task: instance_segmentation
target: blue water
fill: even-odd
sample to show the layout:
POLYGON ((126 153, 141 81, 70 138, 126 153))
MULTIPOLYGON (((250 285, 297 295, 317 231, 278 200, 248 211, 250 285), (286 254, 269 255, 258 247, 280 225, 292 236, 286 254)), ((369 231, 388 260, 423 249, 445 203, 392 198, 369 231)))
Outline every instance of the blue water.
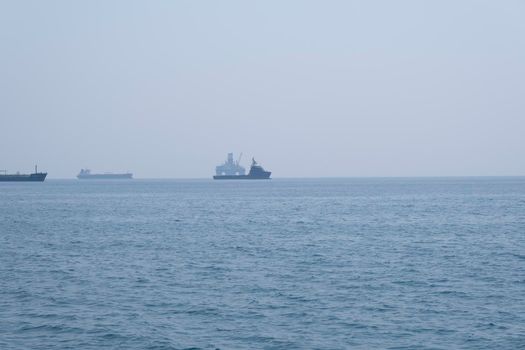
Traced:
POLYGON ((0 349, 8 349, 328 349, 516 349, 525 347, 525 178, 440 178, 432 179, 341 179, 216 182, 206 180, 176 181, 83 182, 74 180, 50 180, 43 183, 0 183, 0 349))

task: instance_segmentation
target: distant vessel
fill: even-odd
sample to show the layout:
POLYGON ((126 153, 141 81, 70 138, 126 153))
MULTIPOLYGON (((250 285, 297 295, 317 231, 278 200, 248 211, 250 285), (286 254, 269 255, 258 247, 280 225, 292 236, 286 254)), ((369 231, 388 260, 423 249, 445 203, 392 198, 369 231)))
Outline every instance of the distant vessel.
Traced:
POLYGON ((80 173, 77 176, 78 179, 95 179, 93 180, 102 179, 132 179, 132 173, 111 173, 95 174, 91 173, 91 170, 87 169, 81 169, 80 173))
POLYGON ((7 174, 6 170, 0 172, 3 172, 3 174, 0 173, 0 182, 42 182, 46 179, 47 173, 38 172, 37 170, 37 166, 35 166, 35 172, 31 174, 21 174, 18 172, 15 174, 7 174))
POLYGON ((234 162, 233 157, 233 153, 228 153, 228 156, 226 162, 216 167, 216 175, 212 177, 216 180, 224 180, 247 179, 270 179, 271 172, 263 170, 262 166, 258 165, 254 158, 252 158, 252 164, 249 172, 247 176, 245 173, 245 168, 239 165, 242 154, 237 161, 238 162, 234 162))

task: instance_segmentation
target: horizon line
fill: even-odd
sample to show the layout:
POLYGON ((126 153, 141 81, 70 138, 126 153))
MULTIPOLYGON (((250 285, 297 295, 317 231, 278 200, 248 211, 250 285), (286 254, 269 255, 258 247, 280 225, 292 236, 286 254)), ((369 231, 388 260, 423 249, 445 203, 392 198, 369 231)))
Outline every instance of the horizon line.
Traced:
MULTIPOLYGON (((356 176, 309 176, 305 177, 287 176, 272 178, 267 180, 278 180, 323 179, 397 179, 438 178, 516 178, 525 177, 525 174, 521 175, 403 175, 381 176, 372 175, 356 176)), ((113 181, 146 180, 213 180, 213 177, 134 177, 131 179, 114 180, 102 179, 99 180, 95 179, 88 181, 113 181)), ((80 180, 75 177, 47 177, 47 180, 80 180)))

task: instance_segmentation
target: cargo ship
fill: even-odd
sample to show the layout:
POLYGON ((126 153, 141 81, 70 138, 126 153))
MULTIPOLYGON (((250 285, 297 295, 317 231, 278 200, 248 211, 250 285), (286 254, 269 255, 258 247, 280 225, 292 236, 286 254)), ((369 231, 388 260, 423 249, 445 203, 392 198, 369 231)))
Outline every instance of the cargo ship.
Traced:
POLYGON ((14 174, 8 174, 6 170, 0 171, 0 182, 43 182, 48 173, 38 172, 37 166, 35 166, 35 172, 30 174, 21 174, 18 172, 14 174))
POLYGON ((235 180, 240 179, 244 180, 257 179, 270 179, 271 173, 270 171, 265 171, 252 157, 252 164, 249 172, 246 176, 244 167, 240 166, 240 158, 242 157, 242 153, 238 160, 235 162, 233 159, 233 153, 228 153, 227 160, 223 164, 216 167, 216 174, 212 179, 219 180, 235 180))
POLYGON ((91 170, 87 169, 81 169, 79 174, 77 176, 78 179, 87 180, 107 180, 105 179, 111 180, 132 179, 133 174, 128 172, 129 173, 107 173, 97 174, 91 173, 91 170))

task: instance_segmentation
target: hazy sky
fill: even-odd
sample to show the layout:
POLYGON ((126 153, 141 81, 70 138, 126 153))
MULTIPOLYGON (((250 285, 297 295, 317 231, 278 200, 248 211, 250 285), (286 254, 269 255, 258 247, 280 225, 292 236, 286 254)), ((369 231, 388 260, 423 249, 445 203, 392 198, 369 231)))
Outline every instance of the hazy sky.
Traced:
POLYGON ((97 171, 132 170, 137 177, 209 177, 228 152, 244 152, 244 166, 252 155, 278 177, 466 175, 525 175, 525 0, 346 1, 193 1, 0 1, 0 169, 30 171, 36 162, 54 178, 74 177, 82 166, 97 171))

